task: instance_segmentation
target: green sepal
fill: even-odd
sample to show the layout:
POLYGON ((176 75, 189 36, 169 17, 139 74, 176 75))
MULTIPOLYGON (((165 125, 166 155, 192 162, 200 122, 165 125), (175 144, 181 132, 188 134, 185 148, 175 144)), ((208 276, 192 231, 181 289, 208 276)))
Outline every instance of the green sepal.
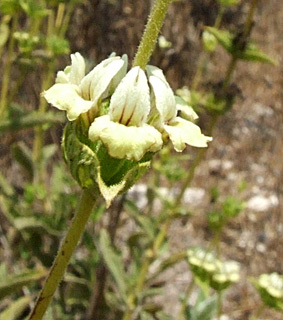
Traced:
POLYGON ((253 43, 249 42, 245 45, 241 43, 244 39, 236 41, 236 36, 228 31, 224 31, 213 27, 205 27, 206 31, 215 36, 215 37, 225 50, 234 57, 241 60, 251 61, 258 62, 267 63, 277 65, 277 61, 273 59, 266 54, 262 51, 253 43), (244 46, 244 48, 241 47, 244 46))
POLYGON ((149 168, 151 159, 153 154, 148 152, 139 162, 125 159, 117 159, 110 156, 106 148, 101 141, 93 142, 88 139, 87 132, 87 126, 84 125, 84 119, 81 117, 74 121, 67 124, 64 131, 62 144, 63 154, 66 162, 70 170, 72 175, 82 188, 86 188, 94 192, 100 192, 106 201, 107 207, 118 194, 121 194, 128 190, 149 168))

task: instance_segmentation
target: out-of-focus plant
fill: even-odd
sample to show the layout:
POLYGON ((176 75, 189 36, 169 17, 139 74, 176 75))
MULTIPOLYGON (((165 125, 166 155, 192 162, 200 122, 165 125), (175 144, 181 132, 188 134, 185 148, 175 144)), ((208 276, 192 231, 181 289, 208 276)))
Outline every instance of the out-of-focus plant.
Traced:
POLYGON ((283 276, 275 272, 269 274, 262 274, 257 278, 250 279, 260 295, 263 304, 259 307, 257 312, 250 319, 255 319, 259 317, 265 307, 267 307, 278 310, 282 312, 283 310, 283 276))

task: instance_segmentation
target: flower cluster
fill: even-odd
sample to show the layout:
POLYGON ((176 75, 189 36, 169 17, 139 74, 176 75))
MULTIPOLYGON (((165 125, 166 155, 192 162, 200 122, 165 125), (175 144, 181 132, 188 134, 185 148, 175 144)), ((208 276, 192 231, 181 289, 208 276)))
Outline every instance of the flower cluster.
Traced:
POLYGON ((85 75, 85 61, 79 53, 71 54, 71 66, 66 67, 64 71, 58 71, 56 82, 52 87, 43 93, 46 100, 58 109, 67 111, 68 120, 73 121, 82 116, 88 125, 88 137, 92 142, 101 141, 107 149, 110 156, 117 159, 124 159, 140 161, 148 151, 154 153, 161 149, 164 143, 171 140, 175 150, 180 152, 185 148, 186 144, 197 147, 206 147, 211 138, 202 134, 200 128, 192 122, 197 118, 196 113, 181 98, 175 97, 173 92, 165 78, 161 69, 148 65, 144 71, 138 66, 127 72, 127 55, 121 57, 112 55, 96 66, 92 71, 85 75))
POLYGON ((275 272, 274 272, 270 274, 261 274, 258 279, 253 280, 253 282, 258 291, 259 292, 264 303, 270 307, 278 310, 283 311, 283 277, 282 273, 281 275, 275 272))
POLYGON ((240 267, 238 263, 234 261, 222 261, 216 258, 212 252, 208 252, 201 248, 197 247, 188 249, 187 253, 188 259, 191 269, 195 276, 199 278, 201 281, 206 283, 212 288, 220 291, 226 289, 230 285, 239 281, 240 277, 240 267))

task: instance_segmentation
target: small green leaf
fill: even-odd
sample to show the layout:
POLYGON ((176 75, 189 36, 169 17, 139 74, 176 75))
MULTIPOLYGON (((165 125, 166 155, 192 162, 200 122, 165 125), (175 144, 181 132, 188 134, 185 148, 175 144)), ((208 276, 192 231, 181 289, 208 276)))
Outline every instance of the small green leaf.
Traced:
POLYGON ((11 302, 9 306, 1 312, 0 319, 1 320, 17 320, 22 315, 23 311, 27 308, 29 304, 32 300, 32 297, 30 296, 26 296, 22 297, 13 302, 11 302))
POLYGON ((9 131, 15 131, 28 128, 33 128, 31 127, 46 125, 46 124, 51 125, 65 122, 65 118, 63 115, 55 114, 52 112, 48 112, 44 114, 43 114, 36 111, 32 112, 23 114, 20 114, 16 116, 11 116, 11 117, 0 122, 0 133, 3 133, 9 131))
POLYGON ((0 5, 0 12, 1 12, 5 15, 10 15, 12 16, 16 14, 21 8, 18 0, 1 0, 0 5))
POLYGON ((18 218, 15 218, 13 222, 14 225, 16 229, 20 231, 27 230, 32 230, 33 232, 38 231, 38 232, 42 231, 46 232, 50 235, 57 237, 60 236, 61 232, 53 229, 43 222, 34 217, 22 217, 18 218))
POLYGON ((28 174, 31 180, 34 174, 33 162, 32 158, 32 154, 31 150, 27 147, 23 141, 20 141, 12 146, 12 153, 14 158, 25 170, 28 174))
POLYGON ((32 1, 20 0, 19 1, 20 5, 22 9, 27 15, 29 17, 33 19, 37 19, 48 15, 48 11, 41 2, 32 1))
POLYGON ((122 298, 127 304, 127 297, 126 293, 127 291, 127 278, 123 268, 123 264, 121 256, 115 251, 114 252, 113 246, 111 243, 110 238, 106 230, 102 228, 100 235, 99 243, 102 254, 106 264, 114 279, 116 283, 122 298))
POLYGON ((216 315, 217 309, 217 296, 215 295, 207 297, 204 292, 200 290, 198 295, 197 300, 194 306, 188 306, 187 311, 186 309, 187 315, 187 319, 190 320, 211 320, 216 315))
POLYGON ((251 43, 249 43, 245 51, 241 54, 240 53, 239 59, 250 61, 258 62, 267 63, 275 65, 278 65, 278 62, 274 59, 270 57, 258 48, 255 44, 251 43))
POLYGON ((0 299, 1 299, 19 290, 24 286, 28 285, 43 278, 46 275, 47 271, 43 269, 40 270, 26 271, 19 274, 8 276, 4 278, 6 279, 0 279, 0 299))
POLYGON ((43 159, 44 167, 46 167, 48 162, 53 155, 54 155, 57 150, 57 145, 55 144, 52 144, 44 146, 43 151, 43 159))
POLYGON ((235 43, 234 44, 235 35, 227 31, 220 30, 216 28, 212 27, 205 27, 205 30, 215 36, 216 38, 226 51, 236 58, 241 60, 252 61, 256 62, 269 63, 275 65, 279 64, 277 62, 262 51, 254 44, 250 41, 243 50, 239 49, 235 43))
POLYGON ((0 173, 0 193, 4 195, 6 197, 13 197, 15 195, 15 191, 13 187, 9 184, 8 180, 0 173))
POLYGON ((69 46, 69 42, 66 39, 53 34, 47 38, 46 42, 48 50, 50 51, 52 55, 56 56, 64 54, 68 54, 70 50, 69 46))
POLYGON ((156 232, 157 231, 155 227, 155 225, 153 219, 149 216, 142 215, 138 208, 136 207, 135 203, 129 200, 126 200, 126 205, 128 213, 134 218, 137 223, 146 233, 150 238, 152 240, 155 238, 156 232))
POLYGON ((219 30, 219 29, 212 27, 205 27, 205 30, 214 36, 223 47, 230 53, 234 50, 232 48, 233 44, 233 35, 228 31, 219 30))

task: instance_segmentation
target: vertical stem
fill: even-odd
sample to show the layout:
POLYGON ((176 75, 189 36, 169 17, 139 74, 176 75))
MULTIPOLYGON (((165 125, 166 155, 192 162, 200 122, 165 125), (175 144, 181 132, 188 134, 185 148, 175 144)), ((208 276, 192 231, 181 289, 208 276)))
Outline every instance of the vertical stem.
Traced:
POLYGON ((154 241, 152 248, 147 251, 146 254, 145 259, 141 267, 137 281, 135 287, 130 294, 128 298, 128 303, 129 309, 125 313, 122 320, 131 320, 136 307, 137 299, 144 286, 150 265, 156 256, 165 238, 171 223, 171 218, 168 218, 164 223, 160 231, 154 241))
POLYGON ((223 91, 227 91, 225 90, 227 89, 229 84, 234 70, 235 70, 236 64, 238 59, 234 56, 233 55, 229 64, 223 84, 222 89, 223 91))
POLYGON ((138 48, 135 58, 133 62, 133 66, 139 66, 144 70, 152 54, 156 44, 157 38, 161 28, 171 0, 156 0, 154 4, 150 14, 148 20, 143 36, 138 48))
POLYGON ((189 298, 191 294, 195 284, 195 282, 193 278, 192 280, 187 288, 186 292, 185 293, 184 300, 183 298, 182 302, 179 313, 178 312, 177 320, 185 320, 185 313, 188 301, 189 298))
POLYGON ((218 291, 217 294, 217 320, 220 320, 221 319, 222 311, 222 291, 218 291))
MULTIPOLYGON (((202 160, 206 152, 207 148, 201 148, 197 150, 197 154, 191 165, 190 169, 186 178, 183 184, 179 193, 176 198, 175 203, 175 207, 177 207, 181 202, 185 192, 194 177, 195 171, 198 166, 202 160)), ((211 136, 212 134, 213 129, 216 123, 218 117, 215 115, 213 115, 210 120, 209 126, 208 129, 208 135, 211 136)))
POLYGON ((18 24, 18 15, 15 15, 13 19, 12 25, 10 33, 10 38, 8 46, 7 59, 6 63, 4 65, 2 84, 1 92, 0 105, 0 120, 4 119, 6 110, 7 110, 7 96, 9 87, 11 71, 12 63, 12 59, 15 41, 14 34, 15 30, 16 31, 18 24))
POLYGON ((246 38, 249 34, 251 30, 252 25, 255 11, 258 1, 259 0, 252 0, 252 1, 248 14, 245 24, 244 29, 244 35, 246 38))
MULTIPOLYGON (((44 178, 43 177, 43 167, 42 169, 43 161, 43 155, 44 133, 44 129, 41 127, 37 126, 35 129, 35 135, 33 145, 33 159, 35 166, 35 175, 34 175, 36 184, 37 183, 43 183, 44 178)), ((42 92, 49 87, 53 78, 54 70, 54 63, 52 60, 47 66, 47 70, 48 68, 47 74, 42 83, 41 89, 41 93, 42 92)), ((39 113, 45 114, 46 110, 47 103, 43 97, 40 97, 40 100, 38 109, 39 113)))
MULTIPOLYGON (((103 313, 103 308, 105 304, 105 298, 104 293, 108 275, 108 270, 104 262, 100 262, 95 272, 96 274, 96 281, 95 286, 90 299, 90 305, 87 314, 86 318, 89 320, 100 320, 103 316, 102 311, 103 313)), ((120 218, 123 208, 126 195, 124 194, 119 202, 116 210, 113 217, 111 215, 108 227, 108 231, 110 236, 111 242, 113 245, 116 234, 120 218)))
POLYGON ((261 304, 257 310, 249 319, 250 320, 259 320, 259 316, 261 315, 265 308, 265 305, 263 304, 261 304))
POLYGON ((44 315, 55 292, 59 284, 62 279, 68 264, 73 253, 76 247, 85 228, 87 222, 97 198, 87 190, 84 190, 75 215, 70 227, 61 245, 52 267, 38 298, 33 310, 29 316, 28 320, 41 320, 44 315))

